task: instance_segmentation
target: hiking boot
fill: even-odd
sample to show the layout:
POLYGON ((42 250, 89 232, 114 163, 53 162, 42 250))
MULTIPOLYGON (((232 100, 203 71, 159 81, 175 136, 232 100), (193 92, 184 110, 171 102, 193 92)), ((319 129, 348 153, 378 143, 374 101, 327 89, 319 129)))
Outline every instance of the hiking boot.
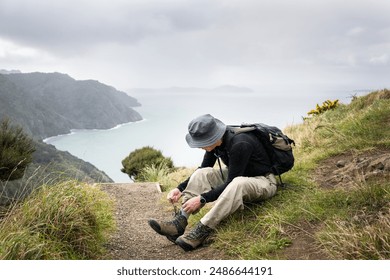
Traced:
POLYGON ((175 216, 173 220, 169 221, 158 221, 151 219, 148 222, 152 229, 158 233, 158 234, 166 236, 168 240, 169 240, 174 243, 177 238, 183 234, 188 223, 186 217, 182 215, 179 214, 175 216))
POLYGON ((199 222, 189 233, 183 236, 178 237, 175 243, 180 246, 180 247, 186 251, 194 250, 196 248, 201 245, 208 236, 212 233, 213 229, 199 222))

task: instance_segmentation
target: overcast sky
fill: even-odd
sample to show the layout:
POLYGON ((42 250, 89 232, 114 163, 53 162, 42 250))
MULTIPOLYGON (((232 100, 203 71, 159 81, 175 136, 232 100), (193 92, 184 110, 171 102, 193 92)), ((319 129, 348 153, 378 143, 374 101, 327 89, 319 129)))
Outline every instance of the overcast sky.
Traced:
POLYGON ((18 69, 24 72, 64 72, 77 79, 94 79, 122 90, 138 87, 158 87, 181 86, 213 87, 226 84, 259 88, 319 87, 360 89, 390 87, 390 0, 175 0, 110 0, 106 1, 88 0, 0 0, 0 69, 18 69))

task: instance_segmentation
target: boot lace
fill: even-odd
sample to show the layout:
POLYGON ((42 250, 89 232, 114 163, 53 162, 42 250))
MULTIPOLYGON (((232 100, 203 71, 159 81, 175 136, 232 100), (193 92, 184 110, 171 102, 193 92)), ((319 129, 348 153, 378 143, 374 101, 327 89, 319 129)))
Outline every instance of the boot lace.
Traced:
POLYGON ((206 227, 199 223, 194 230, 190 231, 190 232, 186 238, 189 240, 195 240, 202 239, 208 236, 209 232, 206 227))
POLYGON ((173 217, 175 217, 179 215, 180 213, 180 209, 178 209, 178 207, 172 202, 174 201, 170 201, 173 207, 173 217))

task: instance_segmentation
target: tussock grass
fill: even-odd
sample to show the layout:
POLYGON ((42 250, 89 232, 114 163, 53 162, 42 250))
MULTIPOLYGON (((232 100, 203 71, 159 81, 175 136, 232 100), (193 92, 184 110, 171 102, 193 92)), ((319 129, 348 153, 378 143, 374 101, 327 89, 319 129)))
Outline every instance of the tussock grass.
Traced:
POLYGON ((102 257, 104 244, 108 235, 115 227, 113 216, 112 202, 105 193, 96 188, 86 184, 75 181, 68 181, 49 185, 41 186, 22 202, 11 207, 0 222, 0 259, 11 259, 15 260, 36 259, 97 259, 102 257))
POLYGON ((141 169, 140 173, 138 176, 138 181, 147 182, 158 182, 167 177, 170 172, 170 168, 163 162, 162 163, 155 165, 156 164, 149 165, 141 169))
POLYGON ((180 183, 191 175, 194 171, 194 169, 188 168, 178 168, 172 169, 164 164, 156 165, 147 166, 143 168, 140 174, 139 179, 140 181, 149 182, 158 182, 163 190, 161 191, 166 191, 176 187, 180 183))

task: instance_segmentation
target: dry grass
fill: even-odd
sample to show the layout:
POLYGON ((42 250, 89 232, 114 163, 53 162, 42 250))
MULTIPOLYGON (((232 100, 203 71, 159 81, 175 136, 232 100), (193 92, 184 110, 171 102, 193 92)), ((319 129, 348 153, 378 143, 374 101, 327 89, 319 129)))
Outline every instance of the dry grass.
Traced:
POLYGON ((389 206, 386 212, 380 212, 375 215, 370 216, 364 215, 359 217, 355 217, 350 220, 338 220, 327 223, 327 229, 319 234, 319 238, 322 244, 331 255, 336 259, 354 259, 377 260, 385 260, 390 258, 390 208, 389 206))

